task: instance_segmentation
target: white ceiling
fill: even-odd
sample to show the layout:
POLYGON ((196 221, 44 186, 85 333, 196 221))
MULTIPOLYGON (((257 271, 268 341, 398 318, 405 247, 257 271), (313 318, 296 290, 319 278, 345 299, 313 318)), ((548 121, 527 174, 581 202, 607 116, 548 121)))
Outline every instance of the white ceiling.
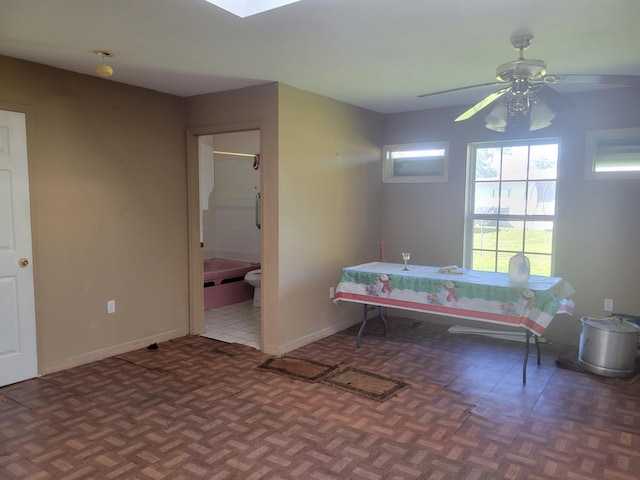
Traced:
POLYGON ((191 96, 276 81, 382 113, 391 113, 443 106, 472 104, 483 97, 482 91, 417 99, 419 94, 493 81, 497 65, 517 59, 517 52, 510 46, 511 35, 524 29, 536 35, 533 44, 525 53, 525 57, 546 60, 549 73, 640 74, 640 0, 305 0, 242 19, 203 0, 0 0, 0 54, 90 75, 101 60, 92 51, 99 49, 113 50, 117 56, 107 60, 115 72, 109 80, 134 85, 181 96, 191 96))

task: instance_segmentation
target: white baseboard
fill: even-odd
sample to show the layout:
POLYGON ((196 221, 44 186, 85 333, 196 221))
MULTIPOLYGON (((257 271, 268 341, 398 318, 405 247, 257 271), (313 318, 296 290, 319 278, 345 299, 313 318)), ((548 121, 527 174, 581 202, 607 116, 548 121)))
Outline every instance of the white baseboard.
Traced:
MULTIPOLYGON (((361 323, 362 320, 345 320, 335 325, 330 326, 309 334, 290 342, 280 345, 263 345, 262 348, 263 352, 270 355, 280 356, 299 348, 332 335, 352 326, 361 323)), ((355 346, 356 339, 354 335, 354 344, 355 346)))
POLYGON ((46 375, 71 368, 125 353, 147 346, 154 343, 159 343, 188 335, 189 331, 188 327, 177 329, 146 337, 134 340, 124 343, 66 358, 62 361, 42 366, 40 375, 46 375))

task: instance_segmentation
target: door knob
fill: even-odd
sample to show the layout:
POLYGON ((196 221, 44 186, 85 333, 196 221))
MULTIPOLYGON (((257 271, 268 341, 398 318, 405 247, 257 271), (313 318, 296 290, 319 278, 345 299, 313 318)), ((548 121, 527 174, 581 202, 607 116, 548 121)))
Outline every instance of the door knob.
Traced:
POLYGON ((24 268, 28 266, 29 264, 29 260, 26 258, 21 258, 18 263, 21 268, 24 268))

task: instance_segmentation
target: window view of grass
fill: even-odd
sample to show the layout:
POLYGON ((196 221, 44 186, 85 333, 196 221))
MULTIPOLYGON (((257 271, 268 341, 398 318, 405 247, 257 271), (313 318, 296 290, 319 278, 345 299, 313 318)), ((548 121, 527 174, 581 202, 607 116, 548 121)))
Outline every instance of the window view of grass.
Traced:
POLYGON ((523 243, 523 226, 514 227, 505 225, 497 230, 495 221, 475 221, 473 240, 473 270, 488 271, 508 272, 509 259, 516 253, 523 251, 529 257, 531 265, 531 275, 551 276, 551 263, 552 231, 543 229, 528 229, 524 236, 524 247, 523 243), (493 222, 493 226, 486 224, 493 222))
POLYGON ((508 272, 510 258, 516 253, 523 252, 529 257, 532 275, 551 276, 552 270, 553 232, 554 228, 558 155, 558 143, 541 140, 529 142, 499 142, 492 144, 480 144, 472 149, 472 176, 474 180, 469 191, 470 208, 466 228, 472 230, 468 259, 472 270, 508 272))

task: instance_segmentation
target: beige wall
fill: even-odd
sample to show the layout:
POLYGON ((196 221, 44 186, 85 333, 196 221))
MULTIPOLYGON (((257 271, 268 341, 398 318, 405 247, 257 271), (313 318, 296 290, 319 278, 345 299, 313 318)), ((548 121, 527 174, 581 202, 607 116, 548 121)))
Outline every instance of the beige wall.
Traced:
MULTIPOLYGON (((382 116, 281 84, 270 84, 262 86, 188 98, 189 136, 261 128, 261 183, 263 206, 262 233, 262 331, 263 351, 274 354, 281 354, 339 330, 358 320, 352 305, 335 306, 329 298, 329 288, 337 283, 341 266, 377 257, 380 226, 379 206, 380 184, 378 180, 382 116)), ((200 259, 194 254, 194 267, 200 259)))
MULTIPOLYGON (((263 217, 262 241, 263 281, 263 339, 265 352, 281 354, 359 321, 359 306, 331 303, 328 289, 336 284, 342 266, 379 259, 379 241, 385 240, 388 261, 399 261, 399 251, 410 249, 415 263, 442 264, 462 263, 466 153, 468 141, 508 139, 467 121, 457 125, 450 121, 460 109, 413 112, 384 116, 277 83, 184 99, 0 56, 0 106, 21 105, 28 111, 30 142, 29 154, 40 373, 47 373, 202 329, 201 253, 199 247, 197 187, 197 161, 193 144, 198 135, 253 129, 261 130, 263 217), (380 145, 407 142, 450 140, 451 146, 449 183, 414 185, 381 184, 380 145), (116 299, 116 314, 106 314, 106 300, 116 299)), ((623 90, 573 96, 577 107, 563 114, 541 134, 561 138, 556 274, 567 278, 577 290, 575 317, 559 317, 548 330, 550 340, 577 344, 579 316, 602 314, 602 298, 613 298, 616 312, 639 313, 640 239, 640 182, 584 180, 585 130, 640 126, 640 94, 623 90)))
POLYGON ((335 285, 341 266, 377 257, 379 237, 379 144, 382 116, 276 83, 245 89, 184 99, 1 56, 0 101, 5 106, 19 104, 31 109, 31 193, 40 373, 47 373, 202 330, 201 252, 199 248, 197 187, 188 191, 188 183, 197 180, 197 166, 186 160, 198 135, 259 128, 261 132, 263 214, 262 247, 263 268, 263 339, 266 351, 279 354, 339 330, 360 318, 353 305, 336 306, 328 299, 329 287, 335 285), (116 300, 116 314, 106 314, 106 300, 116 300))
POLYGON ((32 111, 29 156, 36 305, 40 373, 46 373, 147 345, 156 341, 183 335, 188 332, 186 212, 185 109, 183 100, 175 97, 0 56, 0 109, 12 104, 24 105, 32 111), (106 303, 110 299, 116 300, 116 314, 106 315, 106 303))
POLYGON ((361 310, 354 305, 340 304, 336 306, 329 297, 329 288, 336 285, 342 267, 378 259, 381 221, 380 206, 380 180, 382 115, 280 84, 279 109, 279 282, 280 322, 278 326, 278 344, 281 351, 289 350, 340 330, 360 320, 361 310))
MULTIPOLYGON (((585 315, 604 315, 603 298, 613 298, 616 312, 640 315, 640 250, 637 245, 640 234, 640 180, 584 180, 586 130, 640 127, 640 91, 620 89, 573 95, 574 107, 559 114, 551 127, 537 132, 526 132, 530 138, 559 137, 561 148, 559 170, 555 275, 565 277, 575 288, 576 311, 573 317, 558 316, 544 335, 554 342, 576 345, 579 339, 580 325, 576 320, 585 315)), ((389 144, 429 141, 450 141, 450 155, 449 182, 441 184, 387 184, 383 185, 382 234, 387 246, 387 258, 399 261, 399 252, 404 249, 411 250, 414 263, 438 265, 457 264, 462 266, 467 146, 469 142, 501 140, 520 137, 492 132, 484 128, 482 118, 456 124, 451 120, 461 112, 459 108, 404 113, 386 116, 384 143, 389 144)), ((436 319, 450 323, 450 319, 436 319)))

